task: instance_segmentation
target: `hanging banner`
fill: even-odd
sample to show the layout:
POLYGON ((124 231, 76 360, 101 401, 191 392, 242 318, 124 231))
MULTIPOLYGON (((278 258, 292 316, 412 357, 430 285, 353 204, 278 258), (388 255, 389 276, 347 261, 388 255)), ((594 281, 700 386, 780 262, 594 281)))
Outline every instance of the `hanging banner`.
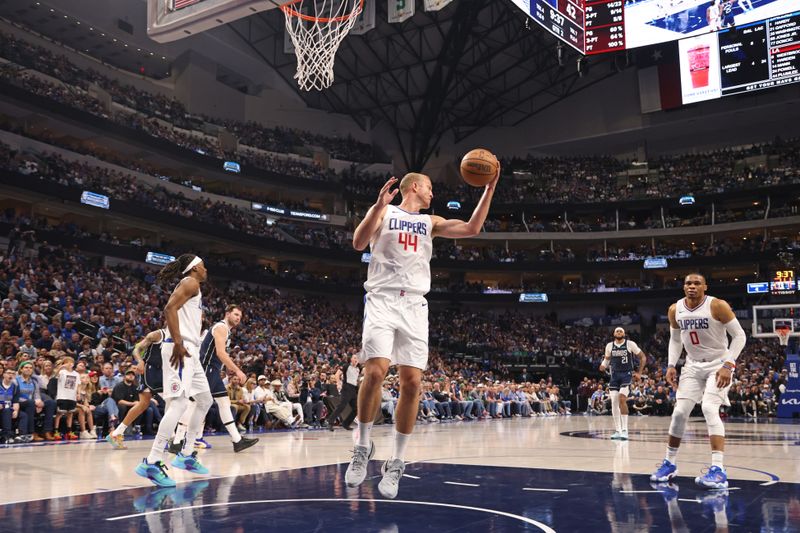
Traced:
POLYGON ((388 23, 401 23, 412 17, 415 13, 415 0, 388 0, 388 23))
POLYGON ((358 35, 362 35, 375 28, 375 0, 365 0, 362 11, 350 32, 351 34, 358 35))
POLYGON ((427 12, 433 12, 438 11, 450 4, 454 0, 424 0, 424 10, 427 12))

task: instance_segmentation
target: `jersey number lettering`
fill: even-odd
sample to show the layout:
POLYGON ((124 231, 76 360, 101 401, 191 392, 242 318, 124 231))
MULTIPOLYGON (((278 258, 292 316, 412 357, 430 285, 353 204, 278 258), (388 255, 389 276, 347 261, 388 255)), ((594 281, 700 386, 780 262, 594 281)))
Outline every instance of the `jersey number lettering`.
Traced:
POLYGON ((398 242, 403 246, 406 251, 411 247, 413 247, 413 251, 416 252, 418 244, 418 236, 413 234, 407 233, 399 233, 398 238, 398 242))
POLYGON ((690 331, 690 339, 692 344, 694 345, 698 345, 700 344, 699 337, 696 331, 690 331))
POLYGON ((622 357, 621 355, 621 363, 623 364, 627 364, 628 362, 628 357, 627 355, 623 355, 622 357))

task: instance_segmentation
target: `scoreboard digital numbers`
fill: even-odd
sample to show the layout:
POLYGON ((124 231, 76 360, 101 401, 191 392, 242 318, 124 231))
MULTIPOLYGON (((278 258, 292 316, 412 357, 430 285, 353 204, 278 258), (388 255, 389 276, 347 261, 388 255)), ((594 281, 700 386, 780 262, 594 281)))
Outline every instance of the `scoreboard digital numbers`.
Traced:
POLYGON ((624 0, 588 0, 585 6, 585 55, 598 54, 618 50, 622 50, 626 48, 624 18, 624 0))
POLYGON ((794 270, 777 270, 770 284, 771 292, 774 295, 793 295, 797 290, 797 284, 794 270))
POLYGON ((584 21, 584 0, 513 0, 511 1, 527 14, 541 26, 570 46, 581 53, 585 53, 584 21))

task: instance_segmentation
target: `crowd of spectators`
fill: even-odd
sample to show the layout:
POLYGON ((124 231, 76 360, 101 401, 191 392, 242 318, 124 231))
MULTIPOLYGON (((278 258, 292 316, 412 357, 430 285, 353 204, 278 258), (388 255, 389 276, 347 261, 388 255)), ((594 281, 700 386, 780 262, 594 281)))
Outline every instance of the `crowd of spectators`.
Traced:
POLYGON ((160 119, 184 129, 191 129, 197 126, 200 118, 210 123, 226 127, 238 136, 243 144, 264 150, 281 153, 307 153, 312 146, 322 147, 334 158, 357 162, 386 162, 386 156, 378 150, 349 136, 342 138, 319 135, 308 131, 277 127, 271 128, 251 122, 224 121, 205 116, 192 116, 180 101, 158 93, 145 91, 106 76, 91 68, 83 69, 74 64, 67 56, 54 53, 43 47, 37 46, 4 33, 0 32, 0 55, 12 63, 32 69, 57 79, 69 85, 88 91, 93 84, 108 93, 114 101, 147 116, 160 119))
MULTIPOLYGON (((495 193, 495 201, 501 203, 564 203, 611 202, 641 198, 673 198, 676 192, 698 194, 800 182, 796 161, 800 140, 777 140, 772 143, 705 153, 663 157, 639 164, 608 157, 540 157, 512 158, 503 161, 503 186, 495 193), (751 164, 748 158, 768 158, 751 164)), ((0 74, 28 90, 57 101, 124 124, 201 153, 219 158, 233 156, 223 152, 217 139, 199 133, 200 118, 190 116, 178 100, 159 94, 146 92, 108 78, 90 69, 80 69, 65 57, 0 32, 0 55, 12 62, 0 70, 0 74), (110 94, 113 100, 137 112, 109 112, 87 91, 92 86, 98 86, 110 94), (20 67, 33 69, 60 80, 67 85, 61 86, 38 79, 20 67)), ((296 159, 269 155, 263 151, 285 154, 300 145, 323 146, 336 156, 357 162, 385 161, 384 157, 368 145, 349 138, 339 139, 283 128, 267 128, 253 122, 241 123, 230 122, 223 124, 240 137, 242 146, 235 158, 241 162, 285 174, 312 179, 341 181, 349 193, 372 197, 386 179, 385 175, 358 172, 355 166, 341 174, 296 159)), ((452 186, 436 183, 437 195, 465 201, 476 200, 481 191, 464 185, 452 186)), ((704 214, 698 221, 687 221, 686 217, 669 216, 667 227, 686 224, 708 223, 704 214)), ((576 226, 609 228, 617 225, 607 220, 597 222, 575 220, 576 226)), ((661 219, 623 221, 638 227, 662 227, 661 219)), ((532 223, 534 232, 559 226, 557 221, 532 223)), ((516 231, 523 227, 520 223, 496 221, 490 224, 516 231)))

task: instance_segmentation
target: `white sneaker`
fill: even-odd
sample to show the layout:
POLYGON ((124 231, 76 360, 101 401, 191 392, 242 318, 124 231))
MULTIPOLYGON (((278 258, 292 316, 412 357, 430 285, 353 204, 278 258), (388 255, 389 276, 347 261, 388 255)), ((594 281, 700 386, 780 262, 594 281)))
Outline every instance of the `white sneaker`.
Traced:
POLYGON ((90 437, 93 439, 98 439, 98 437, 94 428, 89 432, 90 437))
POLYGON ((625 440, 625 441, 629 440, 628 434, 628 430, 624 430, 620 433, 619 440, 625 440))
POLYGON ((80 439, 84 439, 88 440, 92 438, 89 432, 85 431, 81 431, 80 434, 80 439))
POLYGON ((357 487, 365 480, 369 461, 375 453, 374 441, 370 441, 369 447, 354 445, 353 456, 345 474, 345 481, 347 486, 352 487, 357 487))
POLYGON ((403 474, 405 466, 404 461, 397 459, 386 461, 382 467, 383 477, 379 483, 378 488, 382 496, 388 499, 394 499, 397 495, 399 487, 399 481, 403 474))

